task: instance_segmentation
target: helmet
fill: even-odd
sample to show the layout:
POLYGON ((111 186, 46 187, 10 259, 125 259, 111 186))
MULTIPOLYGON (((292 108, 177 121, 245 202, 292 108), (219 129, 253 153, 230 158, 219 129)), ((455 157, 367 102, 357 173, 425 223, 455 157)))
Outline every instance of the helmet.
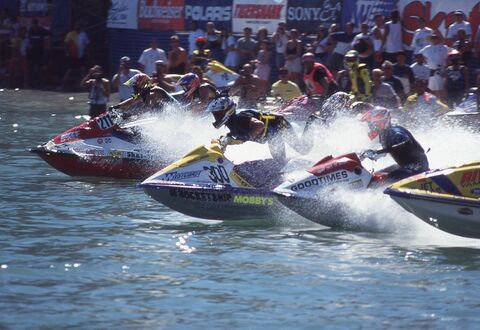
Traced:
POLYGON ((376 107, 373 109, 368 111, 363 114, 360 120, 363 122, 367 122, 371 131, 368 133, 369 139, 373 139, 379 135, 381 131, 382 131, 389 127, 391 123, 391 116, 389 110, 385 108, 381 107, 376 107))
POLYGON ((355 50, 351 50, 347 52, 344 57, 344 61, 347 67, 359 66, 359 53, 355 50))
POLYGON ((177 85, 181 85, 185 92, 186 97, 187 96, 191 96, 200 86, 200 81, 199 76, 193 73, 187 73, 178 80, 177 85))
POLYGON ((226 96, 222 96, 211 101, 204 112, 211 112, 215 118, 213 125, 217 129, 224 125, 228 120, 235 112, 236 108, 236 104, 230 97, 226 96))
POLYGON ((150 77, 147 75, 143 73, 140 73, 136 74, 124 83, 125 86, 129 86, 133 87, 134 93, 134 94, 138 94, 142 89, 143 88, 149 85, 150 81, 150 77))
POLYGON ((200 36, 196 38, 195 41, 196 44, 206 44, 206 42, 207 42, 205 38, 201 36, 200 36))
POLYGON ((370 103, 361 101, 357 101, 353 103, 352 103, 351 107, 350 107, 353 113, 363 113, 367 111, 371 110, 375 107, 370 103))

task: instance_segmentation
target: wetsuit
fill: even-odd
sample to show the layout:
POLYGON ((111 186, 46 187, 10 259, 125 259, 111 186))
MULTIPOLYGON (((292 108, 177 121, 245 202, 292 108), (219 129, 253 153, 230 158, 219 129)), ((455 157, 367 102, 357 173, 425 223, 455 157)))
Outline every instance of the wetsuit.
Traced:
POLYGON ((380 141, 383 149, 377 151, 378 154, 385 153, 389 153, 398 165, 388 175, 388 179, 396 181, 429 170, 429 163, 423 148, 408 130, 400 126, 391 126, 381 132, 380 137, 380 141))
POLYGON ((244 141, 254 141, 262 144, 268 142, 271 154, 274 159, 281 160, 285 160, 286 156, 285 145, 283 137, 286 137, 287 143, 300 153, 306 153, 307 151, 298 140, 291 125, 283 116, 274 114, 265 113, 261 113, 255 110, 241 110, 230 117, 225 125, 226 125, 230 132, 228 134, 236 139, 244 141), (250 122, 252 118, 254 118, 263 122, 266 127, 260 137, 252 139, 250 135, 250 122))

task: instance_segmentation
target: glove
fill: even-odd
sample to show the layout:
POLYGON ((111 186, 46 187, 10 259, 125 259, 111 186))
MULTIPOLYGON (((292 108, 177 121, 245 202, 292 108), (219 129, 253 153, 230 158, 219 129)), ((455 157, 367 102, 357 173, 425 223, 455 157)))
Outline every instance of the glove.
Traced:
POLYGON ((379 157, 379 153, 378 155, 377 151, 370 149, 368 149, 364 151, 360 154, 360 159, 363 160, 366 158, 376 161, 379 157))

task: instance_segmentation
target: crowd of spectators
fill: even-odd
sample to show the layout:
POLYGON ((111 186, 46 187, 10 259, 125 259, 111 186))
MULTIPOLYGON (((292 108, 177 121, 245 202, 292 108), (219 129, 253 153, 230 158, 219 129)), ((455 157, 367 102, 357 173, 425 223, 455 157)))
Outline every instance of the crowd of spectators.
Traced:
MULTIPOLYGON (((379 13, 374 16, 374 26, 369 26, 366 22, 357 27, 351 22, 342 27, 336 24, 318 26, 318 32, 315 36, 307 35, 295 29, 287 30, 285 22, 279 23, 275 31, 268 31, 264 26, 255 31, 245 26, 242 36, 235 36, 225 29, 218 31, 213 22, 209 22, 203 27, 193 21, 188 38, 188 49, 181 48, 179 35, 174 34, 170 37, 169 45, 159 45, 158 40, 153 39, 149 48, 144 50, 137 59, 122 57, 118 72, 112 77, 112 86, 120 90, 120 99, 125 99, 129 91, 122 87, 122 83, 138 72, 134 67, 151 76, 167 91, 174 91, 175 85, 167 74, 181 75, 190 72, 195 72, 201 76, 210 60, 216 60, 241 75, 234 87, 247 99, 247 104, 266 96, 278 96, 286 100, 301 93, 308 94, 328 93, 332 86, 321 86, 323 78, 328 85, 333 84, 336 90, 345 91, 361 99, 401 107, 416 90, 416 81, 425 82, 428 92, 451 107, 460 101, 469 88, 478 86, 477 71, 480 55, 480 34, 473 36, 471 27, 462 11, 455 11, 455 22, 448 26, 445 34, 427 27, 423 18, 419 18, 420 28, 415 31, 411 45, 405 47, 402 38, 402 22, 398 11, 394 10, 388 19, 379 13), (355 67, 347 63, 359 60, 355 67)), ((45 73, 49 66, 50 33, 33 20, 28 28, 20 24, 4 10, 0 15, 0 73, 8 77, 8 86, 36 87, 44 85, 45 73)), ((82 85, 91 78, 85 61, 88 51, 89 40, 81 24, 77 24, 64 38, 64 50, 67 61, 66 71, 58 83, 58 89, 62 89, 71 79, 74 72, 80 81, 83 76, 82 85)), ((95 72, 106 71, 96 67, 95 72)))

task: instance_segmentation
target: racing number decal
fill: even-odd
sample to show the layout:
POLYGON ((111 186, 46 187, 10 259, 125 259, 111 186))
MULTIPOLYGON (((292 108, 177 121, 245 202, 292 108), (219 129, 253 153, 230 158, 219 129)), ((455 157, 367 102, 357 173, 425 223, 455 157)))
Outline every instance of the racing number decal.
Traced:
POLYGON ((213 182, 218 183, 230 183, 230 180, 227 172, 225 168, 221 165, 216 165, 218 166, 209 166, 211 167, 204 166, 203 169, 209 171, 209 177, 213 182))
POLYGON ((114 123, 112 119, 108 113, 107 115, 100 117, 96 119, 97 124, 101 130, 105 130, 110 128, 114 126, 114 123))

